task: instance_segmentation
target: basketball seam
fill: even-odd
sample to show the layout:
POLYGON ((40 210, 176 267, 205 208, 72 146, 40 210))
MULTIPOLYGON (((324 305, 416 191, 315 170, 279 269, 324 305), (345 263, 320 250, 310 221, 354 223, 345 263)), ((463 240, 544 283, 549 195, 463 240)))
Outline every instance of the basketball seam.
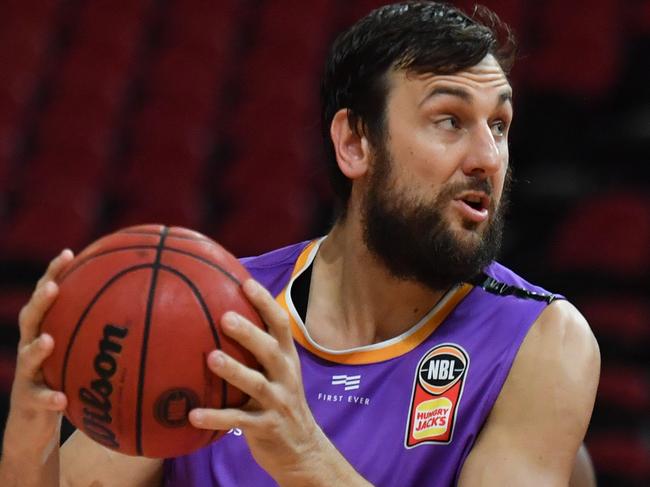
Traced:
POLYGON ((156 249, 158 245, 151 244, 147 245, 141 244, 139 245, 128 246, 122 247, 118 247, 84 257, 83 259, 78 262, 72 267, 66 270, 62 276, 58 280, 59 284, 63 283, 67 278, 81 267, 90 261, 96 258, 104 256, 114 252, 123 251, 143 249, 156 249))
POLYGON ((227 277, 233 281, 236 285, 241 285, 240 280, 235 276, 229 272, 223 267, 211 261, 193 253, 179 249, 171 247, 166 247, 166 251, 167 250, 191 257, 200 261, 220 271, 227 277))
MULTIPOLYGON (((67 270, 57 282, 60 284, 81 267, 93 259, 107 255, 114 252, 143 249, 157 249, 159 245, 148 244, 150 245, 138 245, 114 248, 88 256, 79 262, 73 267, 67 270)), ((165 247, 166 250, 188 256, 200 261, 220 271, 227 277, 240 286, 242 282, 235 276, 220 265, 200 256, 188 251, 186 251, 173 247, 165 247)))
POLYGON ((152 313, 158 274, 161 263, 160 263, 166 237, 169 230, 167 226, 162 229, 155 259, 152 265, 152 273, 148 299, 146 308, 141 351, 136 407, 136 453, 142 456, 142 401, 144 393, 144 382, 147 356, 148 340, 151 324, 152 313))
POLYGON ((143 269, 152 268, 151 262, 146 264, 140 264, 123 270, 111 277, 93 297, 82 313, 70 337, 64 357, 61 379, 61 389, 65 394, 65 377, 70 353, 83 322, 90 311, 95 304, 108 288, 117 280, 127 274, 133 272, 143 269))
MULTIPOLYGON (((168 234, 167 239, 172 238, 185 240, 198 241, 215 244, 215 242, 210 239, 206 237, 196 237, 180 235, 172 234, 168 234)), ((121 234, 138 235, 143 235, 158 236, 161 234, 157 232, 137 231, 126 231, 122 230, 115 233, 121 234)))
MULTIPOLYGON (((160 268, 178 276, 180 278, 188 285, 199 302, 202 309, 209 323, 216 346, 220 351, 222 348, 221 342, 219 335, 214 319, 203 298, 197 286, 186 275, 174 268, 164 264, 161 264, 160 268)), ((225 380, 221 379, 222 389, 222 394, 221 409, 224 409, 227 405, 227 385, 225 380)))

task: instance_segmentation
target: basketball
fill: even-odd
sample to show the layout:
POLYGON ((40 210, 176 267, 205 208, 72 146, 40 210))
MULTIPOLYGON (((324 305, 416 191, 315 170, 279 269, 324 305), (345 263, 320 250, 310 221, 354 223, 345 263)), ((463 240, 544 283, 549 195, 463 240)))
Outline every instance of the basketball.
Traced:
POLYGON ((184 228, 144 225, 122 230, 97 240, 78 255, 59 279, 60 293, 43 320, 41 330, 55 338, 55 349, 43 366, 44 380, 50 388, 64 392, 69 400, 65 415, 73 425, 104 446, 126 454, 159 458, 180 456, 204 446, 225 433, 194 428, 188 421, 188 412, 195 407, 225 408, 241 406, 248 397, 208 370, 206 356, 214 349, 220 349, 250 367, 260 368, 251 354, 221 332, 219 320, 225 311, 235 310, 263 329, 261 320, 240 289, 240 284, 250 276, 237 259, 215 242, 196 232, 184 228))

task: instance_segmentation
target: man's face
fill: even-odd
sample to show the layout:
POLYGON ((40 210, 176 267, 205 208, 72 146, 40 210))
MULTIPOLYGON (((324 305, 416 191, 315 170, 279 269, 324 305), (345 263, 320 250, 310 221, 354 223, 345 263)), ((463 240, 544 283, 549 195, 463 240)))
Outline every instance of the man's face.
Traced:
POLYGON ((472 68, 450 75, 420 75, 398 72, 389 73, 389 92, 386 106, 385 139, 374 147, 373 160, 362 204, 364 235, 368 248, 378 256, 395 276, 418 281, 435 289, 444 289, 455 283, 470 279, 495 257, 500 246, 505 200, 503 196, 508 167, 507 133, 512 119, 511 88, 503 72, 491 55, 472 68))

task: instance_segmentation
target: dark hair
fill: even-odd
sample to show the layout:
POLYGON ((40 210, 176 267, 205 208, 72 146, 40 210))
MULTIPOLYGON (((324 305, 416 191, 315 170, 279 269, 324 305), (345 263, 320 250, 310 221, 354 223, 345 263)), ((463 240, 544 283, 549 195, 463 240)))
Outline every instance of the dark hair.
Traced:
POLYGON ((383 135, 385 105, 387 92, 386 75, 391 68, 419 73, 451 74, 478 64, 488 53, 493 54, 505 73, 509 73, 515 58, 515 40, 510 30, 491 10, 478 5, 471 17, 450 5, 429 1, 416 1, 386 5, 371 12, 338 37, 331 48, 325 67, 321 89, 321 114, 322 132, 327 155, 331 184, 338 201, 340 214, 344 216, 351 191, 351 181, 339 171, 329 129, 336 112, 343 108, 348 108, 348 120, 352 129, 366 135, 374 146, 383 135))

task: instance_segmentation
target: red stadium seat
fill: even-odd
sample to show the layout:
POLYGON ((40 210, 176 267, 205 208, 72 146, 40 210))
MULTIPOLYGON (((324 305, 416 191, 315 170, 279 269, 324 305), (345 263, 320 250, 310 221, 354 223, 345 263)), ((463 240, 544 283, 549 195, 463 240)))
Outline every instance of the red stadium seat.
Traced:
POLYGON ((184 105, 179 99, 147 105, 132 121, 133 144, 135 153, 143 151, 166 152, 164 150, 185 152, 193 157, 204 157, 210 149, 210 145, 212 141, 208 123, 214 110, 211 103, 204 102, 196 105, 184 105))
POLYGON ((98 193, 82 184, 75 184, 74 178, 60 176, 58 177, 51 176, 46 182, 33 178, 23 191, 22 203, 8 221, 11 231, 4 234, 0 240, 0 251, 5 258, 21 261, 31 261, 37 263, 46 263, 65 247, 70 247, 74 250, 79 250, 87 245, 93 237, 94 226, 97 220, 100 202, 98 193))
POLYGON ((33 287, 15 286, 7 288, 3 288, 0 294, 0 324, 8 324, 11 326, 17 326, 20 309, 27 303, 33 291, 33 287))
POLYGON ((39 25, 18 21, 9 25, 6 29, 0 30, 0 69, 3 79, 0 85, 0 96, 12 99, 17 105, 22 106, 33 96, 41 69, 41 64, 44 60, 43 56, 47 47, 48 37, 52 28, 51 24, 39 25))
POLYGON ((14 18, 37 19, 43 18, 50 19, 61 5, 61 0, 3 0, 3 17, 14 18))
POLYGON ((601 406, 605 405, 618 411, 633 414, 643 414, 650 410, 650 378, 647 371, 640 367, 614 365, 610 364, 602 370, 598 392, 598 401, 601 406))
POLYGON ((136 132, 136 139, 133 153, 114 193, 116 197, 125 207, 124 215, 118 218, 121 226, 133 223, 143 223, 147 221, 157 221, 168 224, 172 223, 196 228, 202 216, 200 187, 202 182, 206 155, 191 133, 158 133, 154 131, 147 134, 136 132))
MULTIPOLYGON (((39 128, 38 149, 47 157, 54 157, 69 156, 70 162, 59 160, 58 164, 64 163, 64 170, 77 173, 94 172, 99 169, 94 166, 97 162, 103 168, 112 149, 113 125, 114 114, 104 113, 91 105, 82 105, 83 100, 67 100, 63 98, 56 101, 44 115, 39 128)), ((91 180, 95 180, 102 174, 96 174, 91 180)))
POLYGON ((277 248, 309 237, 312 209, 310 195, 306 189, 301 189, 294 184, 283 187, 275 181, 262 185, 251 181, 249 187, 241 193, 241 197, 237 198, 231 193, 229 211, 217 219, 216 224, 215 237, 227 248, 238 255, 254 255, 272 248, 277 248), (274 222, 274 225, 264 225, 264 231, 260 231, 260 222, 274 222))
POLYGON ((12 161, 9 159, 0 155, 0 211, 4 211, 6 202, 6 195, 7 195, 11 185, 11 177, 12 161))
POLYGON ((10 95, 0 91, 0 128, 3 132, 2 138, 4 136, 5 131, 13 132, 18 129, 19 126, 22 122, 26 107, 10 95))
POLYGON ((278 49, 274 46, 266 45, 257 48, 246 60, 243 68, 245 79, 269 79, 278 85, 255 85, 256 89, 264 90, 273 89, 277 91, 286 86, 298 86, 304 83, 317 85, 316 79, 323 60, 316 51, 306 49, 290 50, 278 49), (288 56, 292 61, 286 61, 279 65, 277 57, 282 55, 288 56))
POLYGON ((16 148, 18 142, 17 131, 13 124, 0 124, 0 194, 7 190, 9 183, 9 175, 13 165, 16 148))
POLYGON ((609 296, 600 295, 591 297, 584 297, 577 300, 578 307, 585 316, 599 339, 608 341, 614 339, 618 344, 629 347, 646 346, 650 343, 650 304, 645 297, 623 296, 609 296))
POLYGON ((77 24, 76 41, 83 45, 89 44, 98 47, 102 46, 104 49, 116 51, 130 51, 136 47, 142 35, 152 1, 148 0, 141 0, 112 2, 104 0, 95 0, 83 4, 77 24))
POLYGON ((300 45, 322 46, 324 38, 322 33, 328 31, 330 25, 328 21, 334 13, 330 0, 313 0, 308 3, 297 3, 291 0, 276 0, 265 4, 260 12, 261 17, 258 35, 265 41, 282 42, 286 39, 295 44, 296 39, 301 39, 300 45))
POLYGON ((648 485, 650 481, 650 448, 645 438, 641 437, 634 433, 613 430, 590 434, 586 442, 589 451, 597 470, 601 473, 608 474, 618 479, 621 485, 648 485))
POLYGON ((637 9, 634 15, 632 20, 635 21, 641 35, 643 35, 647 37, 650 36, 650 1, 644 0, 638 4, 637 9))
POLYGON ((90 195, 101 192, 105 184, 104 179, 106 172, 106 157, 77 151, 68 152, 62 150, 49 153, 42 152, 28 163, 24 169, 24 186, 21 199, 31 204, 39 204, 48 200, 61 200, 62 206, 68 201, 73 201, 77 192, 81 200, 91 199, 90 195))
POLYGON ((169 226, 182 226, 188 228, 199 228, 202 223, 203 213, 201 203, 195 192, 187 197, 181 197, 177 195, 173 200, 164 202, 151 200, 141 203, 135 203, 130 205, 119 216, 114 223, 115 229, 142 224, 151 223, 163 224, 169 226))
POLYGON ((137 224, 157 222, 168 225, 178 225, 197 229, 202 219, 201 193, 199 190, 202 173, 201 161, 186 154, 165 152, 161 150, 159 153, 151 152, 136 154, 130 161, 130 165, 121 181, 121 185, 116 191, 119 200, 125 207, 114 223, 117 228, 137 224), (164 173, 165 177, 150 177, 164 173))
POLYGON ((13 349, 9 350, 0 349, 0 394, 9 394, 13 383, 15 368, 15 353, 13 349))
POLYGON ((90 46, 78 46, 71 49, 62 66, 55 81, 53 92, 54 98, 63 97, 72 100, 83 100, 84 105, 92 104, 94 108, 114 112, 120 108, 123 102, 130 77, 130 70, 134 59, 130 52, 121 52, 107 56, 103 53, 95 51, 90 46))
POLYGON ((538 50, 531 52, 530 57, 535 61, 528 65, 526 80, 527 85, 537 91, 596 97, 606 94, 607 90, 613 87, 621 68, 624 37, 621 28, 624 11, 617 0, 585 0, 570 2, 562 0, 548 0, 541 3, 538 11, 536 28, 539 33, 540 39, 538 50))
POLYGON ((300 185, 306 179, 299 176, 303 173, 297 169, 298 164, 294 154, 287 153, 286 156, 275 154, 264 154, 260 151, 252 154, 247 154, 245 158, 239 158, 236 164, 230 166, 228 171, 223 174, 219 181, 220 192, 224 195, 229 195, 235 202, 239 199, 246 199, 249 192, 257 193, 259 188, 270 186, 278 188, 284 188, 288 191, 300 185))
POLYGON ((218 238, 229 248, 241 255, 249 255, 308 237, 315 202, 310 189, 305 183, 308 179, 308 167, 306 154, 301 154, 301 144, 293 145, 284 140, 271 147, 257 144, 244 146, 242 151, 222 174, 215 191, 228 203, 228 212, 218 219, 216 230, 218 238), (270 222, 281 222, 260 232, 255 222, 270 222))
POLYGON ((208 52, 206 57, 178 47, 164 52, 158 62, 153 66, 148 89, 150 94, 151 103, 173 103, 186 106, 190 112, 196 113, 196 118, 204 120, 206 115, 213 112, 215 104, 222 91, 227 69, 225 53, 208 52))
POLYGON ((229 203, 229 211, 218 219, 215 234, 227 247, 242 255, 255 253, 307 237, 311 221, 314 201, 305 183, 308 177, 313 149, 313 140, 307 127, 318 124, 316 86, 322 60, 324 39, 330 35, 333 11, 329 0, 298 5, 293 2, 282 1, 267 3, 260 12, 260 29, 256 47, 244 61, 242 78, 248 80, 264 80, 264 83, 251 83, 243 87, 242 102, 227 126, 228 136, 233 142, 233 161, 223 173, 219 182, 220 195, 229 203), (260 234, 256 222, 277 221, 282 223, 260 234))
POLYGON ((366 15, 371 11, 384 5, 391 2, 383 0, 357 0, 353 2, 346 2, 345 17, 342 23, 342 27, 344 28, 366 15))
MULTIPOLYGON (((129 165, 125 172, 123 180, 125 188, 134 192, 146 192, 150 188, 154 190, 159 187, 182 186, 192 189, 201 183, 201 175, 205 158, 205 154, 197 149, 192 143, 179 138, 174 141, 166 141, 158 145, 151 145, 143 147, 134 153, 129 165), (152 175, 164 175, 164 177, 152 177, 152 175)), ((156 197, 164 197, 164 193, 157 193, 156 197)))
POLYGON ((29 261, 41 264, 47 262, 60 252, 64 247, 70 247, 78 251, 90 243, 95 219, 88 216, 87 212, 97 209, 95 205, 80 212, 72 206, 59 207, 45 203, 26 207, 15 213, 14 217, 11 221, 12 231, 3 238, 0 244, 0 249, 5 258, 21 261, 29 261))
POLYGON ((650 274, 650 197, 646 194, 622 190, 599 194, 597 198, 587 198, 573 209, 559 225, 551 246, 551 260, 555 271, 586 271, 606 273, 617 276, 641 276, 650 274))
POLYGON ((237 111, 236 115, 227 128, 229 136, 242 143, 248 145, 252 129, 251 120, 256 120, 262 130, 256 130, 256 145, 269 147, 286 142, 287 138, 294 137, 308 126, 314 124, 318 119, 315 114, 310 118, 312 106, 304 97, 289 97, 285 94, 278 93, 278 96, 258 96, 244 101, 237 111), (282 124, 274 123, 281 114, 282 124))
POLYGON ((178 47, 191 51, 202 51, 218 53, 229 52, 233 44, 243 6, 242 2, 234 0, 216 2, 212 1, 201 1, 192 0, 171 3, 167 16, 168 20, 167 29, 167 42, 172 48, 178 47))

